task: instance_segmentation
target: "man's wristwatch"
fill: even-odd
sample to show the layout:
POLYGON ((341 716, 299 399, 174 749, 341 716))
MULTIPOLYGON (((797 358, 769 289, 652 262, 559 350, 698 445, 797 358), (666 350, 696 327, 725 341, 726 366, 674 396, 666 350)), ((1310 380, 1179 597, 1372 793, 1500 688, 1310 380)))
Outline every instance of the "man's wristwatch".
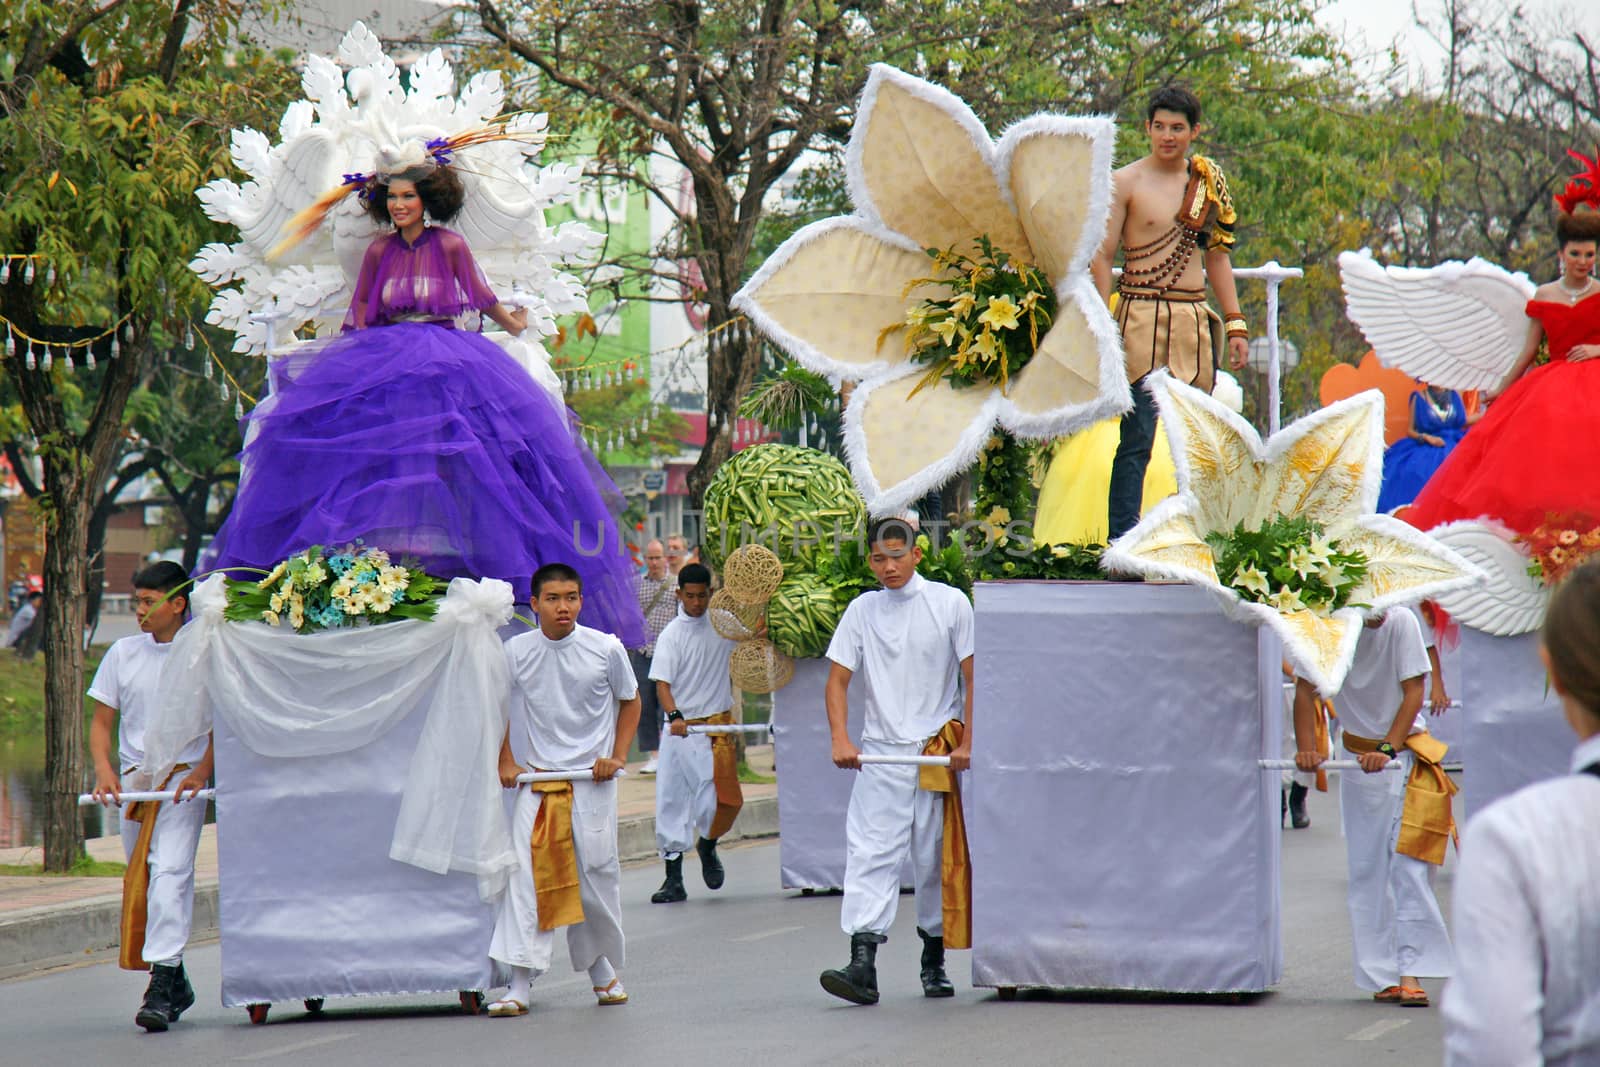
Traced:
POLYGON ((1395 747, 1386 741, 1382 741, 1376 745, 1375 751, 1391 759, 1395 759, 1397 755, 1395 747))
POLYGON ((677 709, 675 709, 667 713, 667 718, 669 723, 681 721, 685 718, 682 712, 677 709))

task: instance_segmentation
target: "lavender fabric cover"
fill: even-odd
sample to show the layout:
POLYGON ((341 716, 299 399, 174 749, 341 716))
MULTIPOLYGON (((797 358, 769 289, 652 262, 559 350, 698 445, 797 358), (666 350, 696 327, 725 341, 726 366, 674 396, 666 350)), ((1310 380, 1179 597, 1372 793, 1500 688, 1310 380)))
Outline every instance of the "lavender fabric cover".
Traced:
POLYGON ((324 345, 274 361, 271 394, 248 418, 241 484, 231 515, 215 540, 215 566, 265 568, 312 545, 340 545, 358 540, 419 562, 439 577, 499 578, 511 584, 519 601, 529 598, 532 572, 547 562, 568 562, 584 579, 584 623, 611 632, 632 648, 644 643, 643 619, 633 591, 634 569, 614 519, 622 497, 576 433, 576 416, 551 400, 526 372, 489 339, 442 321, 386 321, 397 315, 452 316, 463 309, 489 307, 495 302, 459 236, 434 227, 410 247, 394 235, 375 240, 364 262, 350 321, 388 323, 350 330, 324 345))
POLYGON ((1279 774, 1261 772, 1256 759, 1280 755, 1282 653, 1275 635, 1227 619, 1205 589, 1170 583, 1018 582, 977 583, 973 766, 963 785, 973 877, 973 985, 1213 993, 1261 991, 1277 983, 1282 973, 1279 774))

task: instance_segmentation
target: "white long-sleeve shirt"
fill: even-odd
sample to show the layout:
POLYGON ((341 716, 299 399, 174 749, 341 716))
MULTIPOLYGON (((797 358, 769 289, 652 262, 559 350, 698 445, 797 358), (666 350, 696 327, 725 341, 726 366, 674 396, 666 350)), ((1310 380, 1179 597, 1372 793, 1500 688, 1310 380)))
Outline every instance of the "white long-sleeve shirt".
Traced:
POLYGON ((1454 888, 1454 924, 1457 971, 1445 990, 1442 1008, 1446 1027, 1446 1064, 1454 1065, 1575 1067, 1600 1063, 1600 777, 1578 771, 1600 762, 1599 734, 1578 746, 1572 760, 1573 775, 1535 783, 1489 806, 1469 823, 1461 848, 1461 861, 1454 888))

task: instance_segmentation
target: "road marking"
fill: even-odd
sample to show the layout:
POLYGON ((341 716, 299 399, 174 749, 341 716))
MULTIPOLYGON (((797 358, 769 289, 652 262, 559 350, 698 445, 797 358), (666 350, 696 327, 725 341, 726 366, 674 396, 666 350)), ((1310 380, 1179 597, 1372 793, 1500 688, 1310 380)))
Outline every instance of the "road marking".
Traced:
POLYGON ((1358 1041, 1371 1041, 1397 1030, 1409 1024, 1411 1020, 1402 1018, 1376 1022, 1347 1036, 1345 1040, 1358 1041))
POLYGON ((235 1061, 253 1061, 269 1059, 318 1047, 350 1039, 355 1034, 341 1034, 321 1037, 247 1055, 235 1057, 235 1061))
POLYGON ((777 928, 732 938, 730 940, 737 943, 748 943, 803 930, 804 926, 785 926, 777 928))

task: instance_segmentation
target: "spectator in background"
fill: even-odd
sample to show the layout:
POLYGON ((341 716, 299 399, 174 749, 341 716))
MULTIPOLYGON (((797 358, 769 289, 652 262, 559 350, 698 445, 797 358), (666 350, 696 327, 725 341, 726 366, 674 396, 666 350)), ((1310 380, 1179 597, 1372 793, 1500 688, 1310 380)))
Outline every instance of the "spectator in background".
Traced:
POLYGON ((671 577, 675 579, 686 563, 691 562, 690 551, 686 538, 678 533, 668 537, 665 544, 665 552, 668 571, 671 577))
POLYGON ((659 540, 648 541, 644 551, 646 572, 638 576, 636 589, 639 605, 644 615, 647 643, 640 648, 629 650, 629 659, 638 683, 642 706, 637 737, 640 751, 648 759, 641 773, 653 774, 657 769, 661 727, 661 717, 655 685, 648 679, 657 638, 676 615, 677 605, 675 575, 684 558, 684 541, 680 536, 668 540, 669 545, 675 540, 679 546, 678 564, 669 574, 669 549, 659 540))
POLYGON ((5 647, 14 648, 18 645, 18 641, 37 616, 39 602, 42 598, 42 593, 30 592, 23 598, 10 622, 5 640, 5 647))
POLYGON ((19 608, 8 631, 8 643, 22 660, 31 660, 41 647, 44 627, 43 592, 33 591, 28 594, 23 606, 19 608), (28 615, 26 621, 19 629, 17 623, 26 611, 28 615), (16 635, 14 639, 10 635, 14 631, 16 635))

